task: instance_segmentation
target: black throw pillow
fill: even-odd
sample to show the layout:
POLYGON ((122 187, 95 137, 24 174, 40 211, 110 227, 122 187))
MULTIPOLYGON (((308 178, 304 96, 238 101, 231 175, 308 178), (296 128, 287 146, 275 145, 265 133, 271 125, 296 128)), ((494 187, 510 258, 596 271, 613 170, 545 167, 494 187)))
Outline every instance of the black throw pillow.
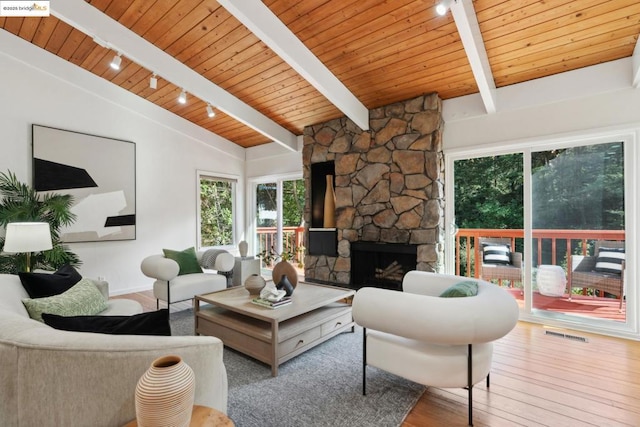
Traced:
POLYGON ((31 298, 43 298, 61 294, 71 288, 83 278, 70 264, 65 264, 52 274, 48 273, 33 273, 21 272, 18 274, 23 286, 31 298))
POLYGON ((169 309, 162 309, 157 311, 149 312, 128 316, 62 316, 45 313, 42 314, 43 319, 46 324, 56 329, 70 331, 87 332, 122 335, 154 335, 171 336, 171 331, 169 320, 169 309))

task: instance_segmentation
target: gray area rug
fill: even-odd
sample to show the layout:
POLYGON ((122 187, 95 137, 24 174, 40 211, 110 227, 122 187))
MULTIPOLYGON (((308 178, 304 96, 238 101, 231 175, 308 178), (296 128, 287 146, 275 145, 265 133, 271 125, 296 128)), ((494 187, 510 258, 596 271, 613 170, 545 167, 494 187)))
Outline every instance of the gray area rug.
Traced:
MULTIPOLYGON (((224 352, 224 363, 227 370, 229 386, 228 399, 228 414, 237 427, 288 427, 329 426, 334 427, 369 426, 399 426, 424 391, 423 386, 371 367, 367 368, 367 396, 362 396, 362 328, 356 327, 355 333, 343 333, 279 366, 279 377, 272 378, 269 366, 225 347, 224 352)), ((173 335, 193 335, 193 313, 190 309, 171 314, 171 324, 173 335)))

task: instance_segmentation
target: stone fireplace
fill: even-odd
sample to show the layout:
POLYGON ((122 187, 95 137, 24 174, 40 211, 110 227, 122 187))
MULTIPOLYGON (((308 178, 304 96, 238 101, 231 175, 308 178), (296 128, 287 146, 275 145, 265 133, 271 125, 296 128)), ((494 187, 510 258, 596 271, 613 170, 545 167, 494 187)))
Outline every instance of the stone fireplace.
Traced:
MULTIPOLYGON (((346 117, 307 127, 304 131, 303 168, 306 193, 305 214, 305 234, 307 245, 305 260, 305 277, 307 281, 357 287, 364 285, 353 281, 352 273, 352 246, 379 249, 378 260, 397 249, 402 254, 403 272, 406 268, 440 272, 443 258, 444 214, 444 163, 441 139, 442 130, 441 101, 436 94, 428 94, 409 100, 370 110, 370 131, 363 131, 346 117), (318 174, 333 174, 336 200, 335 217, 335 228, 322 228, 317 218, 318 206, 326 189, 324 177, 318 174), (407 267, 406 249, 415 252, 415 265, 407 267), (334 250, 317 249, 330 247, 334 250)), ((392 261, 385 261, 377 269, 391 268, 387 275, 397 280, 399 269, 392 261)))

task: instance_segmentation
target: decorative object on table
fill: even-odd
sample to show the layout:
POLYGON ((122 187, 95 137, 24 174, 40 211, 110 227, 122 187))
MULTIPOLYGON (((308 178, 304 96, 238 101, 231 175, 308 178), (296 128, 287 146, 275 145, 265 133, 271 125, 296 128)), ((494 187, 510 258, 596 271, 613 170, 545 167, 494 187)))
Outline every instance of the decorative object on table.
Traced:
POLYGON ((269 301, 273 303, 277 302, 283 299, 286 295, 286 291, 277 289, 272 285, 266 285, 260 292, 260 298, 269 301))
POLYGON ((253 274, 245 280, 244 286, 249 293, 251 295, 259 295, 261 290, 266 286, 266 282, 264 278, 257 274, 253 274))
POLYGON ((276 302, 269 301, 265 299, 261 298, 253 298, 251 302, 254 304, 265 307, 273 309, 282 307, 291 304, 291 299, 290 297, 286 297, 281 300, 276 302))
POLYGON ((328 174, 330 175, 326 175, 326 187, 324 201, 324 205, 323 228, 332 228, 336 227, 335 216, 336 197, 333 185, 333 175, 328 174))
POLYGON ((38 192, 60 191, 64 194, 76 194, 76 199, 71 210, 79 216, 79 221, 65 228, 60 240, 68 243, 73 242, 131 240, 136 239, 136 221, 135 146, 134 142, 47 127, 33 124, 32 129, 33 141, 33 187, 38 192))
POLYGON ((298 276, 295 267, 289 262, 284 260, 279 262, 273 267, 272 274, 272 279, 275 284, 279 284, 283 276, 287 277, 290 284, 295 288, 298 282, 298 276))
POLYGON ((289 297, 293 294, 294 288, 293 286, 288 279, 287 275, 283 274, 280 279, 280 280, 276 286, 277 289, 285 291, 286 296, 289 297))
MULTIPOLYGON (((0 226, 6 227, 9 223, 20 222, 40 222, 47 223, 50 229, 51 249, 32 254, 27 268, 25 255, 5 252, 0 254, 0 273, 16 274, 22 271, 41 269, 55 271, 67 263, 77 268, 81 263, 78 256, 60 243, 60 229, 73 223, 76 217, 71 210, 73 196, 50 193, 41 196, 30 186, 19 181, 14 173, 10 172, 0 174, 0 226)), ((5 246, 6 237, 0 237, 0 249, 5 246)))
POLYGON ((248 244, 247 242, 243 240, 244 241, 240 241, 238 245, 239 253, 240 255, 243 259, 246 258, 248 251, 248 244))
POLYGON ((155 427, 160 425, 173 426, 189 426, 191 417, 195 393, 195 377, 193 371, 178 355, 167 355, 154 360, 149 368, 138 381, 135 391, 135 403, 137 424, 141 427, 155 427))
POLYGON ((31 253, 52 249, 52 242, 49 224, 45 222, 16 222, 7 224, 5 240, 3 248, 4 252, 11 253, 23 253, 26 255, 25 262, 25 271, 30 273, 31 267, 31 253))

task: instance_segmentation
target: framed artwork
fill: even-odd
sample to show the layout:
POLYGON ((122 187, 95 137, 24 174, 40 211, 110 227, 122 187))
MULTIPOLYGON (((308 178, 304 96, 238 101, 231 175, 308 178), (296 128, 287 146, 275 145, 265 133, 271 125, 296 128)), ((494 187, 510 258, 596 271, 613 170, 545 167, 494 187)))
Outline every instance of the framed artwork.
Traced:
POLYGON ((136 223, 135 146, 133 142, 48 127, 34 124, 32 128, 33 156, 33 187, 38 192, 52 192, 60 194, 71 194, 75 199, 72 211, 77 217, 75 223, 61 230, 62 241, 67 243, 124 240, 132 240, 136 238, 136 223))

